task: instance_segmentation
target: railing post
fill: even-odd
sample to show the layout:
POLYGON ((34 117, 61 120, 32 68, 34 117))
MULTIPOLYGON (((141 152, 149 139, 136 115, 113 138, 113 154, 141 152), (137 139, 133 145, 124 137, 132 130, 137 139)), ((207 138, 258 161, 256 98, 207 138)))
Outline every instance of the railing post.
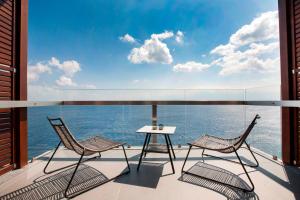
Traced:
MULTIPOLYGON (((157 106, 158 105, 154 104, 152 106, 152 126, 157 126, 157 106)), ((152 143, 157 143, 157 136, 156 134, 152 134, 152 143)))

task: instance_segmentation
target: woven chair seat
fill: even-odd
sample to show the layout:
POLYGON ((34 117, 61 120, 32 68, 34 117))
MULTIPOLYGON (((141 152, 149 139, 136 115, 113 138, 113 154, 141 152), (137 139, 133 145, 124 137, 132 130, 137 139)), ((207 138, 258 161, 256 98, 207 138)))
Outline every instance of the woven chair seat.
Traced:
POLYGON ((239 138, 229 139, 225 139, 217 137, 210 135, 205 135, 188 144, 190 145, 198 147, 207 149, 212 150, 223 152, 233 152, 234 150, 233 148, 236 144, 239 138))
POLYGON ((113 148, 115 148, 125 144, 126 143, 121 143, 104 138, 100 136, 96 136, 91 138, 90 138, 80 142, 79 143, 85 150, 85 154, 91 154, 97 152, 101 152, 109 150, 113 148))

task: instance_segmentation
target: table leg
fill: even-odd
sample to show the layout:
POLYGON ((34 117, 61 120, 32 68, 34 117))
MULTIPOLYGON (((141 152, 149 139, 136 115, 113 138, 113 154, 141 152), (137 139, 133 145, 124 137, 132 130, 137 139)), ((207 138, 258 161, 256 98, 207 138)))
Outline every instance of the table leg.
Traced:
POLYGON ((167 144, 168 153, 170 161, 172 168, 173 174, 175 174, 175 171, 173 163, 171 154, 170 149, 170 148, 168 140, 167 135, 163 135, 165 136, 166 146, 167 144))
POLYGON ((169 135, 167 135, 168 140, 173 154, 174 159, 176 159, 176 157, 174 151, 173 146, 170 139, 169 135))
POLYGON ((143 146, 142 151, 140 155, 139 161, 137 169, 137 171, 139 171, 140 165, 142 161, 142 159, 144 152, 145 148, 148 138, 149 137, 150 137, 148 133, 147 132, 143 146))
MULTIPOLYGON (((150 132, 146 146, 145 150, 146 149, 147 150, 151 139, 152 134, 150 132)), ((146 150, 144 153, 144 159, 146 156, 147 152, 146 150)))

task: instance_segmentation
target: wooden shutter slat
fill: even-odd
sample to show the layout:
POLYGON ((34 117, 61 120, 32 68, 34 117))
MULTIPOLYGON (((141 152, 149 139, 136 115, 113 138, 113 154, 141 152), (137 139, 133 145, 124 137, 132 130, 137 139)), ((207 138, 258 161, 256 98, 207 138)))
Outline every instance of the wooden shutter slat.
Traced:
POLYGON ((0 0, 2 2, 2 6, 3 5, 6 7, 10 7, 10 9, 11 9, 13 5, 12 6, 12 1, 6 0, 0 0))
POLYGON ((3 48, 0 48, 0 52, 3 54, 11 56, 12 54, 10 53, 12 52, 3 48))
POLYGON ((8 108, 0 108, 0 115, 3 114, 5 114, 10 113, 10 109, 8 108))
POLYGON ((11 84, 10 81, 11 83, 11 78, 9 77, 4 76, 0 76, 0 81, 6 82, 10 84, 11 86, 11 84))
POLYGON ((2 154, 4 155, 0 155, 0 160, 6 160, 11 158, 11 155, 9 154, 2 154))
POLYGON ((0 97, 3 98, 11 98, 11 94, 6 92, 0 92, 0 97))
POLYGON ((11 158, 7 158, 9 159, 0 160, 0 167, 4 167, 6 165, 10 165, 11 163, 11 158))
POLYGON ((4 145, 10 143, 11 143, 11 138, 6 138, 1 140, 0 141, 0 145, 4 145))
POLYGON ((0 48, 3 48, 9 51, 11 51, 11 46, 4 43, 0 42, 0 48))
POLYGON ((11 77, 11 73, 9 72, 0 70, 0 76, 2 76, 11 77))
POLYGON ((5 148, 7 149, 0 150, 0 155, 9 154, 11 153, 11 149, 9 148, 5 148))
POLYGON ((0 86, 0 92, 11 92, 11 88, 10 87, 0 86))
MULTIPOLYGON (((0 133, 0 140, 3 139, 7 138, 11 138, 11 133, 9 132, 2 132, 4 133, 0 133)), ((10 119, 8 119, 6 120, 10 122, 10 119)), ((2 123, 1 121, 0 123, 2 123)), ((7 123, 6 121, 5 123, 7 123)))
POLYGON ((12 20, 12 17, 8 15, 8 14, 0 10, 0 16, 1 16, 6 19, 8 20, 12 20))
POLYGON ((5 29, 9 31, 8 34, 10 32, 11 34, 11 30, 12 30, 10 25, 7 24, 2 21, 0 21, 0 27, 2 30, 5 29))
POLYGON ((5 39, 11 42, 7 43, 10 44, 11 44, 12 38, 12 36, 5 33, 1 31, 0 32, 0 37, 5 39))
POLYGON ((11 97, 1 97, 0 95, 0 100, 5 101, 11 100, 11 97))
POLYGON ((294 2, 294 6, 299 5, 300 5, 300 1, 296 0, 294 2))
POLYGON ((295 11, 300 9, 300 4, 296 5, 295 4, 294 9, 295 11))
POLYGON ((12 64, 10 60, 4 59, 0 57, 0 62, 1 64, 10 65, 12 64))
POLYGON ((1 42, 7 45, 11 45, 12 42, 10 42, 12 41, 3 37, 0 37, 0 42, 1 42))
POLYGON ((5 15, 4 14, 6 15, 8 19, 12 19, 12 11, 11 11, 5 7, 4 6, 0 6, 0 10, 1 14, 5 15))
POLYGON ((298 5, 296 10, 296 6, 295 8, 295 12, 294 12, 297 16, 300 12, 300 5, 298 5))
POLYGON ((1 81, 0 79, 0 86, 2 86, 11 87, 11 83, 9 82, 1 81))
POLYGON ((0 58, 8 60, 11 60, 11 56, 9 55, 4 54, 0 52, 0 58))
POLYGON ((3 0, 0 0, 1 5, 8 9, 8 10, 12 11, 12 2, 3 0))
POLYGON ((14 71, 14 68, 12 67, 7 66, 3 65, 0 64, 0 69, 1 71, 5 71, 9 73, 14 71))
POLYGON ((1 58, 0 56, 0 63, 3 64, 7 65, 11 65, 11 61, 7 59, 1 58))
POLYGON ((0 15, 0 21, 1 21, 6 24, 10 26, 12 25, 12 21, 8 19, 2 15, 0 15))
MULTIPOLYGON (((5 29, 6 28, 2 28, 0 29, 1 31, 2 32, 10 36, 12 36, 12 34, 11 30, 5 29)), ((10 48, 11 50, 11 45, 10 48)))

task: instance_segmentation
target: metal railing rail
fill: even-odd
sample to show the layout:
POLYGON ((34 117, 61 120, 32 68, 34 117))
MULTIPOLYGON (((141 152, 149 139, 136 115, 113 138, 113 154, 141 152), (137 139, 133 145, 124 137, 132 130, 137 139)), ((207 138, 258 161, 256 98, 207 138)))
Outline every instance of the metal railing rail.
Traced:
MULTIPOLYGON (((53 106, 97 106, 120 105, 147 105, 151 106, 152 114, 151 118, 152 122, 152 126, 157 124, 157 105, 202 105, 215 106, 219 105, 228 106, 273 106, 285 108, 300 108, 300 100, 288 101, 255 101, 233 100, 173 100, 151 100, 147 101, 141 100, 112 100, 100 101, 94 100, 96 101, 0 101, 0 109, 7 108, 17 108, 15 109, 22 108, 40 107, 53 106)), ((157 144, 157 138, 152 136, 152 142, 157 144)))
POLYGON ((173 100, 175 101, 165 100, 148 101, 140 100, 142 101, 134 100, 135 101, 129 100, 119 100, 115 101, 111 100, 105 101, 0 101, 0 108, 19 108, 34 107, 51 106, 66 105, 64 106, 73 105, 83 106, 92 105, 100 105, 98 106, 105 105, 239 105, 262 106, 274 106, 296 108, 300 107, 300 101, 296 100, 284 101, 231 101, 220 101, 206 100, 208 101, 202 100, 173 100))

